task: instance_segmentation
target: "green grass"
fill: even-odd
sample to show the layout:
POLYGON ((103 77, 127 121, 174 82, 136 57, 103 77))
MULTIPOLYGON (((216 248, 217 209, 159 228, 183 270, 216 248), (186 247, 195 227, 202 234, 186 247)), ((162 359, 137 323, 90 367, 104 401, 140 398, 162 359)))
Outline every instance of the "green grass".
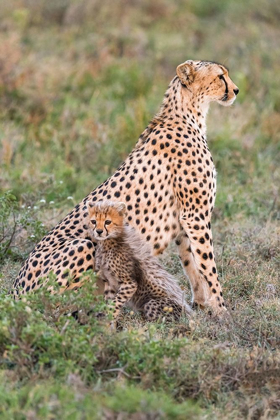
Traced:
MULTIPOLYGON (((280 8, 277 0, 222 1, 144 0, 140 2, 88 0, 83 1, 11 0, 0 4, 0 269, 0 417, 4 419, 92 419, 96 418, 145 419, 209 419, 256 419, 279 418, 280 368, 279 204, 280 162, 279 24, 280 8), (15 303, 7 293, 24 259, 40 238, 92 189, 109 176, 128 154, 148 122, 157 111, 177 65, 187 59, 208 59, 224 63, 230 70, 230 75, 240 89, 236 103, 229 109, 213 104, 208 117, 208 141, 218 173, 218 192, 212 221, 216 257, 225 297, 232 318, 219 323, 200 310, 191 324, 183 321, 176 325, 144 324, 137 314, 124 313, 120 332, 111 332, 108 318, 96 316, 105 310, 102 299, 94 296, 94 278, 83 290, 61 297, 42 292, 15 303), (66 315, 72 310, 79 310, 79 322, 66 315)), ((163 263, 180 281, 190 300, 190 292, 173 246, 163 256, 163 263)))

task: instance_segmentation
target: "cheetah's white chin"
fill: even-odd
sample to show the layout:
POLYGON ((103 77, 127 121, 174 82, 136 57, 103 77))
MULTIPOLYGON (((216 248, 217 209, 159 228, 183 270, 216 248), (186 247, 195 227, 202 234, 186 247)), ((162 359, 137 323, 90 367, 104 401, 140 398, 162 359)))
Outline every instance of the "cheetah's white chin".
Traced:
POLYGON ((231 99, 226 101, 220 100, 218 100, 218 103, 223 106, 227 107, 232 105, 234 102, 236 98, 236 96, 235 96, 231 99))

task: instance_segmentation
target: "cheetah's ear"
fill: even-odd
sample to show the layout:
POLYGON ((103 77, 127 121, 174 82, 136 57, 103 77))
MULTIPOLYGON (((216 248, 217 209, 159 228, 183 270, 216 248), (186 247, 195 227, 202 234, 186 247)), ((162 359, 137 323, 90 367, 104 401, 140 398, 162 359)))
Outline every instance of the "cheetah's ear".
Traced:
POLYGON ((90 215, 91 213, 92 215, 93 209, 95 206, 95 205, 92 201, 88 201, 87 204, 87 209, 90 215))
POLYGON ((120 216, 124 216, 126 213, 126 204, 122 202, 118 202, 115 207, 118 212, 120 216))
POLYGON ((187 61, 179 65, 176 70, 177 75, 179 78, 182 84, 187 86, 194 82, 195 74, 195 70, 193 64, 194 63, 190 60, 187 61))

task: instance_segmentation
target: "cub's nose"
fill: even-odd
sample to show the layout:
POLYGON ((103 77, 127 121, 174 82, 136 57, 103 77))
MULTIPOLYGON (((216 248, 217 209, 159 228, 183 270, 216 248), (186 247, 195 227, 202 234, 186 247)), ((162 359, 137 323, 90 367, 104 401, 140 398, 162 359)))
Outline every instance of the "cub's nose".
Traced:
POLYGON ((104 232, 103 231, 102 229, 96 229, 97 234, 100 235, 104 232))
POLYGON ((237 88, 232 91, 235 93, 236 96, 239 92, 239 89, 237 88))

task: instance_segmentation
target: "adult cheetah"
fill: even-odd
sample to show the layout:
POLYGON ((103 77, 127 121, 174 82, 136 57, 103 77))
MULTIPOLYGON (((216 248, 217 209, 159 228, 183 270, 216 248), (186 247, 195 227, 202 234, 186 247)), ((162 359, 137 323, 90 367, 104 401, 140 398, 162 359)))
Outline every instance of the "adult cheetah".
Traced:
POLYGON ((98 276, 104 283, 104 295, 106 300, 111 300, 115 303, 114 314, 114 320, 116 321, 124 305, 129 304, 132 308, 140 311, 148 321, 153 321, 163 315, 178 321, 183 314, 190 315, 192 311, 185 301, 184 295, 175 278, 168 273, 159 263, 156 257, 152 255, 152 250, 148 243, 142 240, 139 235, 132 226, 127 226, 125 222, 126 207, 125 203, 104 200, 88 204, 88 216, 87 220, 89 237, 97 242, 95 258, 95 268, 98 272, 98 276))
POLYGON ((87 237, 87 227, 84 223, 87 212, 87 202, 108 199, 123 201, 127 204, 128 221, 153 248, 155 254, 161 253, 173 238, 177 243, 183 268, 189 279, 193 296, 193 304, 211 307, 216 314, 225 311, 225 307, 215 262, 210 221, 216 195, 216 181, 215 168, 206 140, 206 117, 210 102, 215 101, 227 107, 233 103, 239 90, 230 78, 227 69, 222 65, 211 62, 188 60, 177 67, 176 75, 171 82, 166 92, 160 110, 145 129, 132 152, 111 177, 94 190, 81 202, 55 227, 38 244, 27 259, 14 283, 14 294, 25 293, 40 286, 39 280, 53 270, 61 287, 72 287, 68 280, 69 272, 77 287, 81 285, 80 275, 85 271, 94 268, 94 242, 87 237))

